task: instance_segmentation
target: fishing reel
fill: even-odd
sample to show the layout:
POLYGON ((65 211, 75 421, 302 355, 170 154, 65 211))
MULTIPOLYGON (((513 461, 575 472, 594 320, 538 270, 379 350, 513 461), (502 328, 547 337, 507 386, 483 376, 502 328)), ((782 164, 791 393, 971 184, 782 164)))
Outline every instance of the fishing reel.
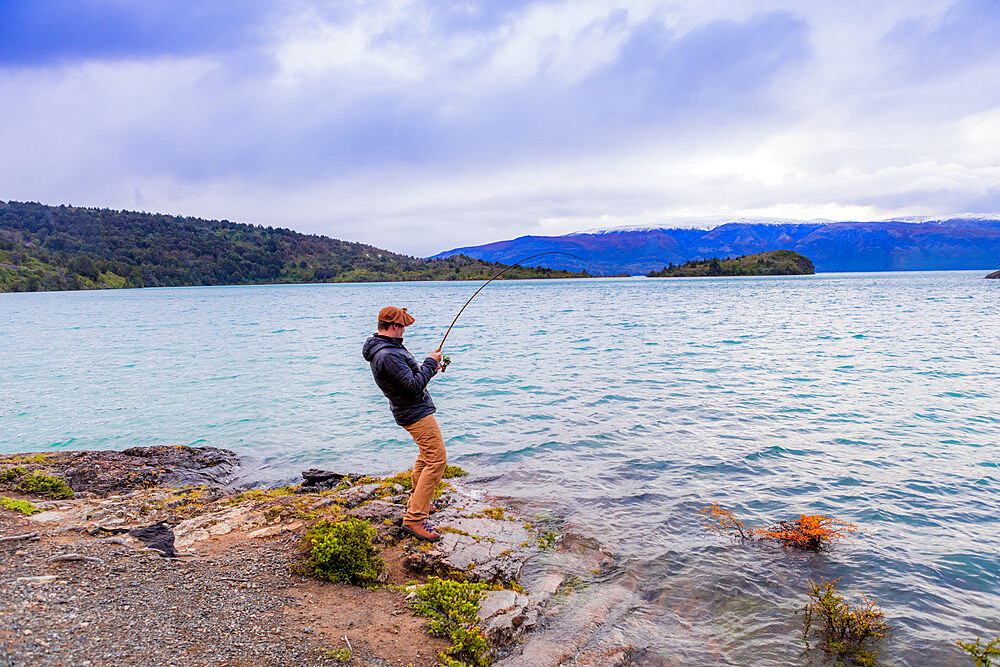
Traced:
POLYGON ((440 364, 441 367, 440 370, 443 373, 451 362, 451 360, 449 356, 444 356, 440 364))

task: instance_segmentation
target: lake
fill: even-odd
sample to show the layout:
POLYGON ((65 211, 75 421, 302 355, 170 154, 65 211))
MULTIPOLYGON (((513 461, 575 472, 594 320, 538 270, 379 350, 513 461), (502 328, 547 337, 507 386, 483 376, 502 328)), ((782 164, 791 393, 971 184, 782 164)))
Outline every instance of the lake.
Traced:
MULTIPOLYGON (((1000 635, 1000 281, 983 281, 983 272, 925 272, 740 278, 507 281, 491 284, 466 310, 445 346, 454 363, 429 384, 452 461, 475 473, 500 475, 487 490, 552 510, 567 531, 597 537, 618 556, 615 576, 636 591, 631 610, 615 627, 652 655, 679 656, 689 662, 774 665, 800 662, 802 615, 807 579, 835 579, 850 599, 875 595, 895 630, 883 647, 888 665, 967 664, 955 641, 1000 635), (857 523, 866 533, 818 554, 736 542, 704 532, 698 512, 715 500, 753 526, 818 513, 857 523)), ((403 305, 417 318, 404 343, 419 359, 434 348, 477 282, 219 287, 0 295, 0 453, 181 444, 222 446, 247 457, 251 482, 290 482, 306 467, 385 474, 409 468, 415 455, 412 441, 393 421, 359 351, 382 305, 403 305)))

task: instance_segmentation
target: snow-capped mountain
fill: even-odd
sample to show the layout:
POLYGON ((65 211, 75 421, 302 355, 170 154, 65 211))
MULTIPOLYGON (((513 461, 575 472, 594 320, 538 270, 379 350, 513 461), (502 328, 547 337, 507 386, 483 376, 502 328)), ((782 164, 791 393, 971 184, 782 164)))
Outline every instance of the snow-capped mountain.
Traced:
POLYGON ((996 269, 1000 264, 1000 216, 962 214, 953 216, 896 218, 879 221, 794 220, 770 218, 689 218, 669 220, 665 225, 603 229, 558 236, 531 236, 445 251, 435 257, 464 254, 485 260, 512 263, 536 253, 556 251, 576 255, 585 261, 564 255, 552 255, 532 260, 531 265, 600 272, 639 274, 696 258, 737 256, 787 248, 811 258, 818 272, 849 271, 996 269))

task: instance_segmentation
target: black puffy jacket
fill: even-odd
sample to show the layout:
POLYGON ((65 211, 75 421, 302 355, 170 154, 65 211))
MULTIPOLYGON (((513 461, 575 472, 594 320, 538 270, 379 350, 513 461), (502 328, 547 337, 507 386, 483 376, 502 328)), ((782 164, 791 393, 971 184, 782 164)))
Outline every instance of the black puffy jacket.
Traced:
POLYGON ((402 344, 402 339, 393 338, 376 334, 367 339, 362 348, 363 358, 369 362, 376 384, 389 400, 391 410, 396 422, 401 426, 408 426, 433 413, 436 409, 426 388, 427 383, 437 372, 437 362, 428 356, 419 367, 414 357, 402 344))

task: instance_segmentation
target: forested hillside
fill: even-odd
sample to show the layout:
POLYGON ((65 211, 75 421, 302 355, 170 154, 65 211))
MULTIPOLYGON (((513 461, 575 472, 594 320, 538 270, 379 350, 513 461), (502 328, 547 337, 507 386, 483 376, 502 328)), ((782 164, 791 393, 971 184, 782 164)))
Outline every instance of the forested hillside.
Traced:
MULTIPOLYGON (((362 244, 282 229, 223 221, 104 209, 51 206, 36 203, 0 202, 0 292, 21 291, 244 284, 486 279, 505 265, 457 255, 446 259, 424 260, 362 244)), ((505 274, 504 278, 547 278, 578 277, 588 275, 544 268, 517 268, 505 274)))

